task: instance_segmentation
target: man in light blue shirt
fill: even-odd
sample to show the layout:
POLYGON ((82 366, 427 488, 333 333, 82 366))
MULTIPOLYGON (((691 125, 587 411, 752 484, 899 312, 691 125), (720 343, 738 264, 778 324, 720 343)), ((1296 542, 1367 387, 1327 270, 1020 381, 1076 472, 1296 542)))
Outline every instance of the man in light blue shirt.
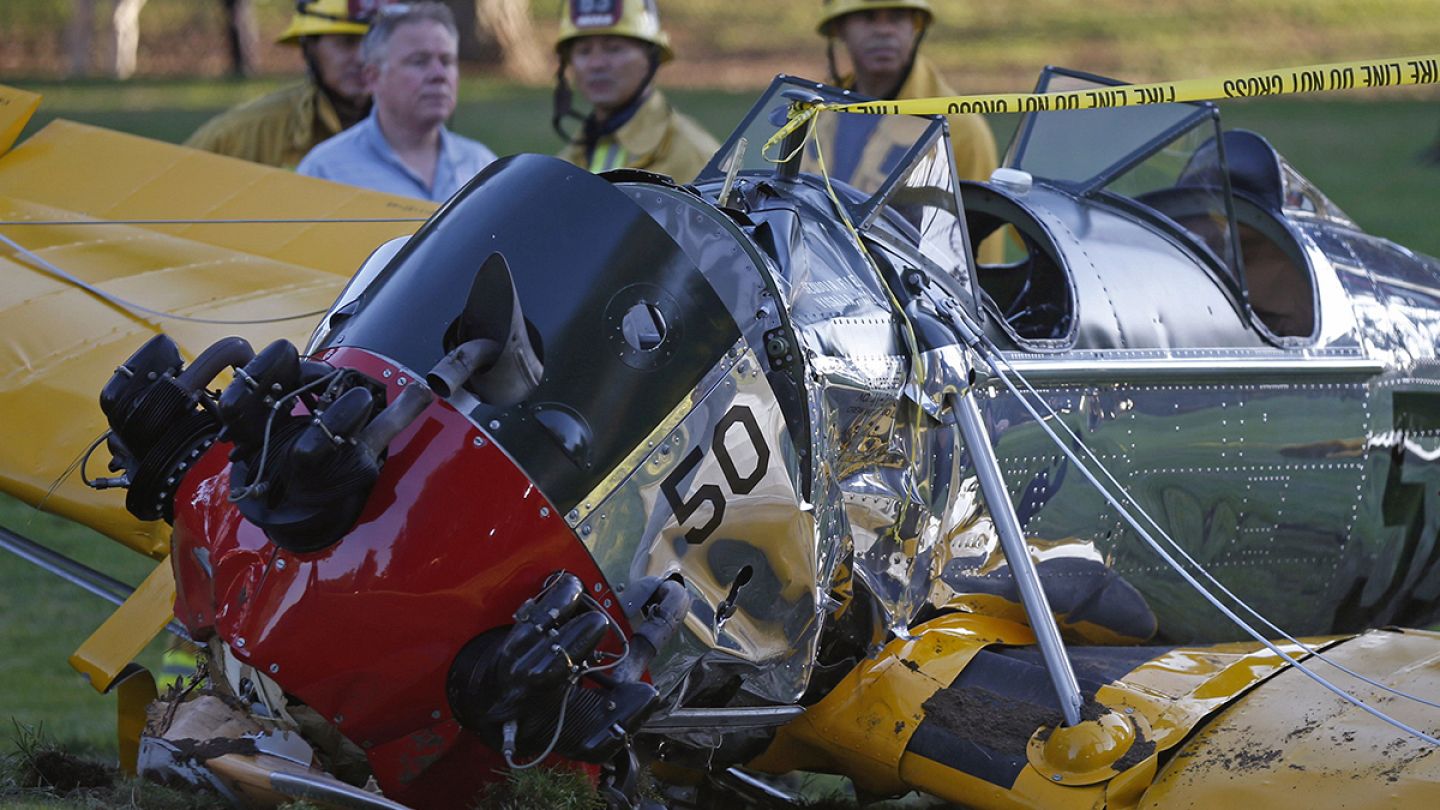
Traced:
POLYGON ((496 157, 485 145, 450 132, 443 126, 455 109, 458 81, 458 35, 452 13, 439 2, 419 2, 381 8, 361 46, 365 80, 375 102, 366 120, 316 146, 296 168, 302 174, 385 192, 437 201, 445 201, 496 157))

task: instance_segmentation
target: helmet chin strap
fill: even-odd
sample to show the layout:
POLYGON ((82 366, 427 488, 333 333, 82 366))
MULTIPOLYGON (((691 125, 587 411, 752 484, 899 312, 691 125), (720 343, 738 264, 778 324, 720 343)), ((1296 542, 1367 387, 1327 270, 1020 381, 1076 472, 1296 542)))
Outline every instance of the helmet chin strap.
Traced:
MULTIPOLYGON (((563 124, 566 118, 573 118, 582 121, 585 125, 582 135, 587 134, 594 116, 594 112, 587 116, 580 115, 573 107, 573 91, 566 77, 566 71, 569 65, 568 50, 561 55, 553 99, 552 127, 565 143, 574 143, 575 137, 566 131, 563 124)), ((617 107, 617 114, 622 114, 643 102, 649 92, 660 65, 660 52, 658 47, 651 44, 649 52, 649 65, 646 75, 635 92, 622 104, 617 107)))
POLYGON ((564 119, 571 118, 582 121, 585 119, 573 107, 573 91, 568 82, 566 75, 568 64, 568 56, 562 53, 556 76, 556 83, 553 95, 551 124, 553 129, 560 137, 567 144, 573 141, 573 136, 564 129, 564 119))

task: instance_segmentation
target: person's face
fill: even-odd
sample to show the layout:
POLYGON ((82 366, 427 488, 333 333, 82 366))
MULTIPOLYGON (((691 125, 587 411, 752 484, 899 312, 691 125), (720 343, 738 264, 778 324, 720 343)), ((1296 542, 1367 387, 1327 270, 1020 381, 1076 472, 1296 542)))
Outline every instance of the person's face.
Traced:
POLYGON ((360 49, 361 37, 355 35, 327 34, 313 37, 307 44, 321 82, 334 93, 356 104, 363 102, 368 95, 364 82, 360 49))
POLYGON ((640 91, 649 71, 649 51, 645 45, 628 37, 607 35, 580 37, 570 47, 569 59, 574 69, 577 86, 590 104, 603 114, 614 112, 640 91))
POLYGON ((908 9, 883 9, 857 12, 845 16, 837 21, 837 35, 848 50, 857 75, 896 74, 904 68, 918 29, 917 13, 908 9))
POLYGON ((438 126, 450 117, 456 105, 458 79, 457 40, 445 26, 429 19, 402 24, 392 32, 379 64, 366 65, 364 72, 375 103, 386 116, 418 128, 438 126))

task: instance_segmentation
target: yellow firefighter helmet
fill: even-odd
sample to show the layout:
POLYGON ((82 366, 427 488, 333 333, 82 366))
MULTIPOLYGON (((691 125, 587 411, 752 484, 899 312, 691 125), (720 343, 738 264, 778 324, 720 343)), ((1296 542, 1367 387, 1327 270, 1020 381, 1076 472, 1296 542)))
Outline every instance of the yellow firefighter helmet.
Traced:
POLYGON ((658 49, 660 62, 664 63, 674 59, 668 36, 661 26, 655 0, 565 0, 556 45, 557 51, 563 51, 567 43, 582 37, 603 35, 624 36, 652 44, 658 49))
POLYGON ((933 11, 928 0, 822 0, 821 16, 816 29, 823 36, 829 36, 831 24, 836 20, 851 13, 890 9, 907 9, 920 12, 923 17, 921 27, 927 26, 933 18, 933 11))
POLYGON ((386 0, 295 0, 296 9, 289 24, 276 42, 289 44, 297 42, 301 37, 325 35, 329 34, 363 36, 369 30, 369 22, 379 7, 386 4, 386 0))

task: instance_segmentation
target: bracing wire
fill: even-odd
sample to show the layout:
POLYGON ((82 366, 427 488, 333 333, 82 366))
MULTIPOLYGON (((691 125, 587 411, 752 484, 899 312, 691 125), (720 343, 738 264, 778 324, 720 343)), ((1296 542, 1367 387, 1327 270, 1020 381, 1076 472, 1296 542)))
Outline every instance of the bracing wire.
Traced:
MULTIPOLYGON (((1184 561, 1195 568, 1206 580, 1237 605, 1267 628, 1321 661, 1377 689, 1435 708, 1440 708, 1440 703, 1385 685, 1351 669, 1327 656, 1323 652, 1294 637, 1255 609, 1222 583, 1201 564, 1192 557, 1125 488, 1094 453, 1044 401, 1039 393, 998 350, 988 339, 986 347, 1037 402, 1041 403, 1071 441, 1082 449, 1084 453, 1109 482, 1135 510, 1184 561)), ((1004 377, 995 366, 991 357, 986 362, 998 377, 1004 377)), ((1011 388, 1018 398, 1020 393, 1011 388)))
POLYGON ((188 316, 152 309, 125 299, 103 290, 64 270, 0 233, 0 242, 8 246, 19 256, 35 267, 90 293, 111 304, 134 313, 166 319, 195 323, 222 325, 255 325, 284 322, 320 316, 328 310, 324 309, 262 319, 213 319, 188 316))
MULTIPOLYGON (((1440 740, 1381 711, 1345 691, 1303 664, 1301 660, 1287 653, 1245 621, 1208 590, 1159 544, 1131 513, 1094 475, 1090 470, 1049 425, 1047 420, 1014 385, 988 354, 995 349, 992 345, 980 347, 977 340, 977 353, 990 369, 1006 386, 1056 446, 1106 501, 1117 510, 1147 544, 1201 596, 1243 631, 1283 660, 1328 691, 1366 713, 1431 745, 1440 746, 1440 740)), ((1059 418, 1052 410, 1050 415, 1059 418)))

